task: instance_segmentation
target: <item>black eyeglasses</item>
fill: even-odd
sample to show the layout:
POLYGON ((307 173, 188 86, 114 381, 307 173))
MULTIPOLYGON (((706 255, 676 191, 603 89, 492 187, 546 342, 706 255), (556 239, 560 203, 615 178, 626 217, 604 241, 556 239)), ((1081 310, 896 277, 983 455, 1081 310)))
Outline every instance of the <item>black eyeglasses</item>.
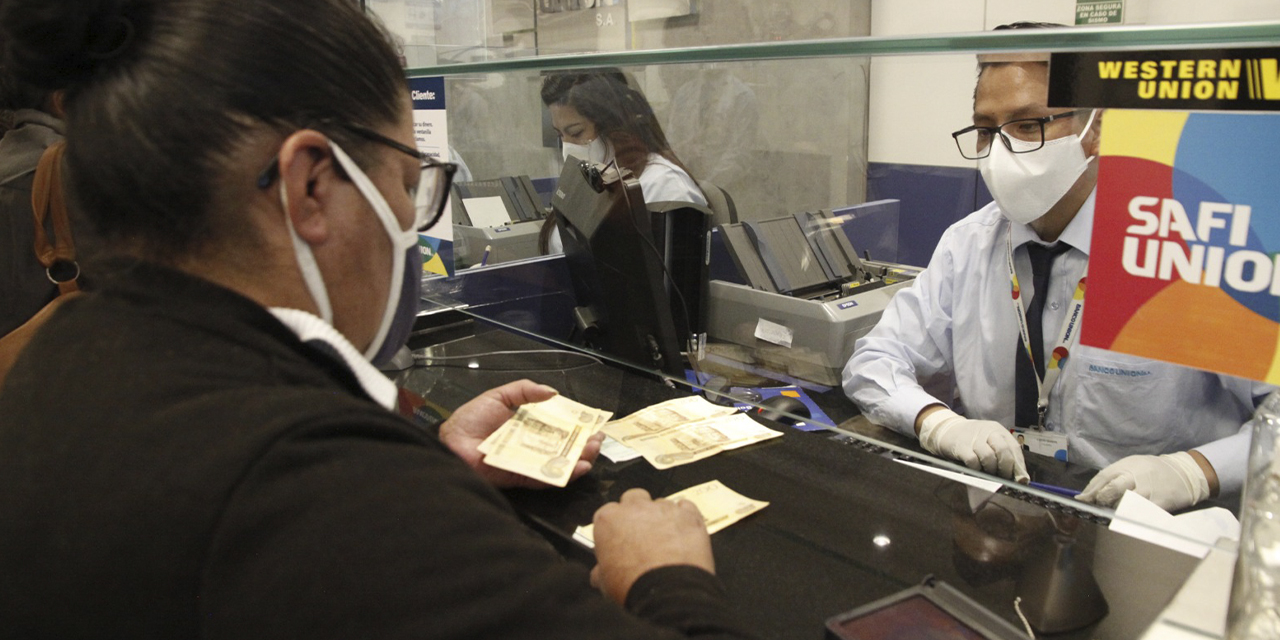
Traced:
MULTIPOLYGON (((421 164, 421 176, 418 184, 410 194, 415 203, 414 226, 420 232, 429 229, 437 223, 443 215, 454 175, 457 171, 457 164, 441 162, 415 149, 363 126, 354 124, 335 125, 373 142, 379 143, 418 159, 421 164)), ((258 177, 257 186, 261 189, 267 189, 279 176, 279 158, 273 158, 271 162, 258 177)))
POLYGON ((1008 150, 1013 153, 1026 153, 1038 150, 1045 145, 1045 125, 1059 119, 1072 117, 1091 110, 1089 109, 1078 109, 1045 117, 1013 120, 996 127, 972 125, 951 134, 962 156, 968 159, 979 159, 987 157, 990 153, 992 136, 998 135, 1008 150))

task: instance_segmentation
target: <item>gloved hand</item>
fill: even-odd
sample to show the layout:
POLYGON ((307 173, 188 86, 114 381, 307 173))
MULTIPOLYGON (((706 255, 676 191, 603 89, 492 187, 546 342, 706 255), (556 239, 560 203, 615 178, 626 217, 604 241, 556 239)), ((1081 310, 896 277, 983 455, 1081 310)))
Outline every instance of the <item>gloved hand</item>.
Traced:
POLYGON ((1126 457, 1104 468, 1092 479, 1077 499, 1109 508, 1116 505, 1126 490, 1132 490, 1166 510, 1171 511, 1193 505, 1210 496, 1209 482, 1204 473, 1191 455, 1185 451, 1160 456, 1136 455, 1126 457))
POLYGON ((926 450, 958 461, 970 468, 1026 483, 1029 479, 1021 448, 1016 439, 1007 428, 994 421, 967 419, 948 409, 942 408, 933 411, 924 417, 919 432, 919 441, 926 450))

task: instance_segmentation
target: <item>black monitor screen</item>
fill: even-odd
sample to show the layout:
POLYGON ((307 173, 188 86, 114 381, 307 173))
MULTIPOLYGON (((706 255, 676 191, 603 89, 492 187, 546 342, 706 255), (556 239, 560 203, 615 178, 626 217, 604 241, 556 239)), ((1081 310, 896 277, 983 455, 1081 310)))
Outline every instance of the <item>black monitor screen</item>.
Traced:
POLYGON ((684 367, 667 291, 661 258, 652 238, 652 223, 638 182, 628 175, 619 177, 612 168, 600 175, 601 166, 573 160, 566 162, 551 203, 560 220, 560 234, 576 298, 574 341, 645 368, 658 370, 682 378, 684 367))

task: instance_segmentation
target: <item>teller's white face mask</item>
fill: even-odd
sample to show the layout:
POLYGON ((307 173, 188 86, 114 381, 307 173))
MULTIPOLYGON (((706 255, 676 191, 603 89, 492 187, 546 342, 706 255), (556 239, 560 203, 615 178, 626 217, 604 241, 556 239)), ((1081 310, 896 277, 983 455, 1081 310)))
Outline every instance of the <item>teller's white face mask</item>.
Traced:
MULTIPOLYGON (((1040 149, 1015 154, 997 137, 992 138, 990 155, 977 161, 983 179, 1005 217, 1017 224, 1027 224, 1041 217, 1064 196, 1096 156, 1086 158, 1081 144, 1082 136, 1089 131, 1097 112, 1093 110, 1082 133, 1045 141, 1040 149)), ((1015 150, 1034 148, 1036 143, 1008 138, 1015 150)))
MULTIPOLYGON (((379 352, 386 339, 399 305, 404 279, 406 256, 410 248, 416 249, 418 241, 418 232, 416 228, 403 229, 400 222, 385 199, 367 176, 358 166, 336 143, 328 141, 336 159, 375 212, 392 244, 390 274, 383 314, 377 332, 364 354, 366 358, 372 360, 379 352)), ((287 213, 286 219, 295 254, 305 282, 322 319, 331 326, 333 322, 332 307, 325 283, 310 246, 298 236, 287 213)), ((283 179, 280 183, 281 198, 286 212, 288 211, 288 198, 283 179)))
POLYGON ((578 144, 562 141, 562 153, 563 159, 567 161, 571 155, 572 156, 598 164, 603 164, 608 160, 609 150, 603 138, 599 136, 586 145, 578 144))

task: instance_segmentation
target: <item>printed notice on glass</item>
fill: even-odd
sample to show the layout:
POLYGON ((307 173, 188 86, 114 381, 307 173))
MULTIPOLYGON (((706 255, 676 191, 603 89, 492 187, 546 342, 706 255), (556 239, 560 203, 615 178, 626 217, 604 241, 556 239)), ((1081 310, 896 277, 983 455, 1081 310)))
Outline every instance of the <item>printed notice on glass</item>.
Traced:
MULTIPOLYGON (((426 155, 442 162, 451 162, 448 140, 447 116, 445 106, 445 88, 443 76, 412 78, 408 80, 413 109, 414 135, 417 148, 426 155)), ((447 214, 443 220, 420 235, 419 247, 423 254, 423 274, 450 275, 453 268, 453 230, 447 214)), ((451 211, 451 203, 446 203, 445 212, 451 211)))

